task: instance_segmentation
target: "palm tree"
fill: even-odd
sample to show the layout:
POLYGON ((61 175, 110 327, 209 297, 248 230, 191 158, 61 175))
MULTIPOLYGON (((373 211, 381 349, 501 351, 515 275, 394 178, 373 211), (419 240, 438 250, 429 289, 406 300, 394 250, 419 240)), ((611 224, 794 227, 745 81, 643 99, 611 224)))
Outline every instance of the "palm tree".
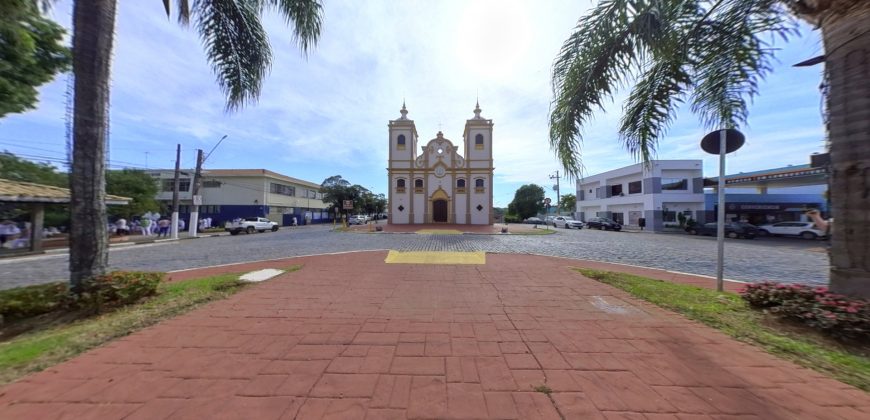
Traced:
POLYGON ((690 102, 691 109, 708 129, 731 128, 746 123, 748 101, 758 93, 758 82, 769 73, 774 52, 769 43, 777 36, 788 37, 796 32, 796 15, 821 28, 825 50, 829 150, 831 158, 831 195, 834 218, 830 276, 831 288, 839 292, 870 297, 870 196, 867 185, 870 174, 870 36, 870 0, 601 0, 591 13, 581 18, 554 61, 552 79, 554 95, 550 116, 550 143, 569 176, 577 177, 582 169, 580 147, 582 127, 620 85, 635 82, 623 108, 618 139, 635 158, 648 162, 683 102, 690 102))
MULTIPOLYGON (((83 281, 105 272, 108 260, 105 195, 105 159, 110 88, 109 83, 116 8, 116 0, 75 0, 73 15, 73 55, 74 95, 73 146, 70 182, 71 196, 70 263, 70 280, 73 291, 79 291, 83 281)), ((192 18, 201 37, 221 89, 227 96, 226 108, 229 112, 257 100, 263 80, 271 62, 271 49, 260 18, 266 9, 277 10, 294 29, 294 38, 304 54, 315 46, 321 30, 322 6, 319 0, 177 0, 178 21, 186 26, 192 18)), ((163 0, 166 13, 170 16, 171 0, 163 0)))

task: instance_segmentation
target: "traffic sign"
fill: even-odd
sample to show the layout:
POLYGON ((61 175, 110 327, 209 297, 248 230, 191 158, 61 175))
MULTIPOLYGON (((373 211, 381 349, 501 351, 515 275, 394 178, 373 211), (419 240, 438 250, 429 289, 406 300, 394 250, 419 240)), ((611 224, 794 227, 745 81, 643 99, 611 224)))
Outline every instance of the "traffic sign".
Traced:
POLYGON ((343 200, 343 209, 346 210, 351 210, 354 208, 353 204, 353 200, 343 200))
POLYGON ((551 203, 551 199, 549 198, 545 198, 544 201, 545 204, 549 206, 551 203))

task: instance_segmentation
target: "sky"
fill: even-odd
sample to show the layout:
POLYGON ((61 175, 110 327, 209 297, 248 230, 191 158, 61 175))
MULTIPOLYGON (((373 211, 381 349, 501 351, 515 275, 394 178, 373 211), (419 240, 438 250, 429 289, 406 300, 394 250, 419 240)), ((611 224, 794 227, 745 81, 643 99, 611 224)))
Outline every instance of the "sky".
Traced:
MULTIPOLYGON (((424 144, 440 131, 459 146, 465 121, 471 117, 477 99, 485 117, 494 121, 495 206, 506 207, 518 187, 532 182, 545 187, 547 196, 556 199, 551 176, 561 169, 548 143, 548 115, 552 94, 550 83, 552 61, 577 22, 592 7, 593 1, 379 1, 325 0, 323 30, 318 45, 306 59, 292 41, 292 32, 278 15, 266 14, 265 21, 273 51, 273 63, 258 102, 232 113, 225 112, 225 100, 210 69, 197 32, 166 18, 161 1, 118 1, 110 118, 109 160, 112 168, 173 168, 176 144, 182 144, 182 167, 194 167, 196 149, 211 150, 222 136, 227 136, 206 162, 205 169, 262 168, 317 183, 334 174, 379 193, 387 193, 388 120, 397 119, 404 100, 424 144)), ((748 125, 741 128, 748 140, 744 148, 728 156, 728 174, 808 163, 810 153, 825 151, 819 87, 821 67, 795 68, 791 65, 822 53, 818 32, 802 25, 799 36, 775 43, 778 61, 751 106, 748 125)), ((61 75, 41 88, 38 109, 0 119, 0 149, 63 167, 67 141, 67 75, 61 75)), ((623 91, 583 129, 584 176, 636 163, 617 141, 623 91)), ((685 106, 657 150, 658 159, 703 159, 705 176, 718 175, 718 158, 701 152, 699 143, 706 131, 685 106)), ((69 29, 72 7, 69 0, 58 2, 50 16, 69 29)), ((574 193, 573 182, 562 179, 562 193, 574 193)))

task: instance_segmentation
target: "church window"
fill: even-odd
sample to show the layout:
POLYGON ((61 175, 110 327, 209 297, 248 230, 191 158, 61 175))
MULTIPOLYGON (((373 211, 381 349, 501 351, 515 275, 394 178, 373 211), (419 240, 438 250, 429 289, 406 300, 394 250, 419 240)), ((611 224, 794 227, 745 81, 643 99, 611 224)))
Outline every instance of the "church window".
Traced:
POLYGON ((464 179, 458 179, 456 185, 457 189, 456 193, 465 193, 466 184, 466 180, 464 179))
POLYGON ((476 149, 480 150, 484 148, 484 138, 482 134, 477 134, 475 138, 475 149, 476 149))
POLYGON ((397 146, 398 150, 404 150, 406 145, 406 137, 403 135, 399 135, 397 141, 397 146))
POLYGON ((401 179, 397 179, 396 184, 396 192, 399 193, 404 193, 406 184, 405 179, 401 179))
POLYGON ((423 193, 423 180, 421 179, 415 179, 414 182, 415 192, 418 193, 423 193))
POLYGON ((480 178, 479 178, 475 180, 475 192, 478 193, 482 193, 485 191, 484 184, 485 183, 484 179, 480 178))

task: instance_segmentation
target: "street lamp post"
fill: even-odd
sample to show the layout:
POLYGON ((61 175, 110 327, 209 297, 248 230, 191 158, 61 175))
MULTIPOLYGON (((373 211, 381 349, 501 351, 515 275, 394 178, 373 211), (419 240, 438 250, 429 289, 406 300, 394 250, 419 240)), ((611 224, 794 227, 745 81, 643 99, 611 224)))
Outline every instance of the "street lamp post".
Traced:
POLYGON ((744 143, 745 139, 744 135, 734 128, 718 130, 708 134, 701 140, 701 148, 707 153, 719 155, 719 174, 717 186, 718 199, 717 216, 717 291, 722 292, 724 288, 724 249, 725 207, 725 154, 738 150, 744 143))

